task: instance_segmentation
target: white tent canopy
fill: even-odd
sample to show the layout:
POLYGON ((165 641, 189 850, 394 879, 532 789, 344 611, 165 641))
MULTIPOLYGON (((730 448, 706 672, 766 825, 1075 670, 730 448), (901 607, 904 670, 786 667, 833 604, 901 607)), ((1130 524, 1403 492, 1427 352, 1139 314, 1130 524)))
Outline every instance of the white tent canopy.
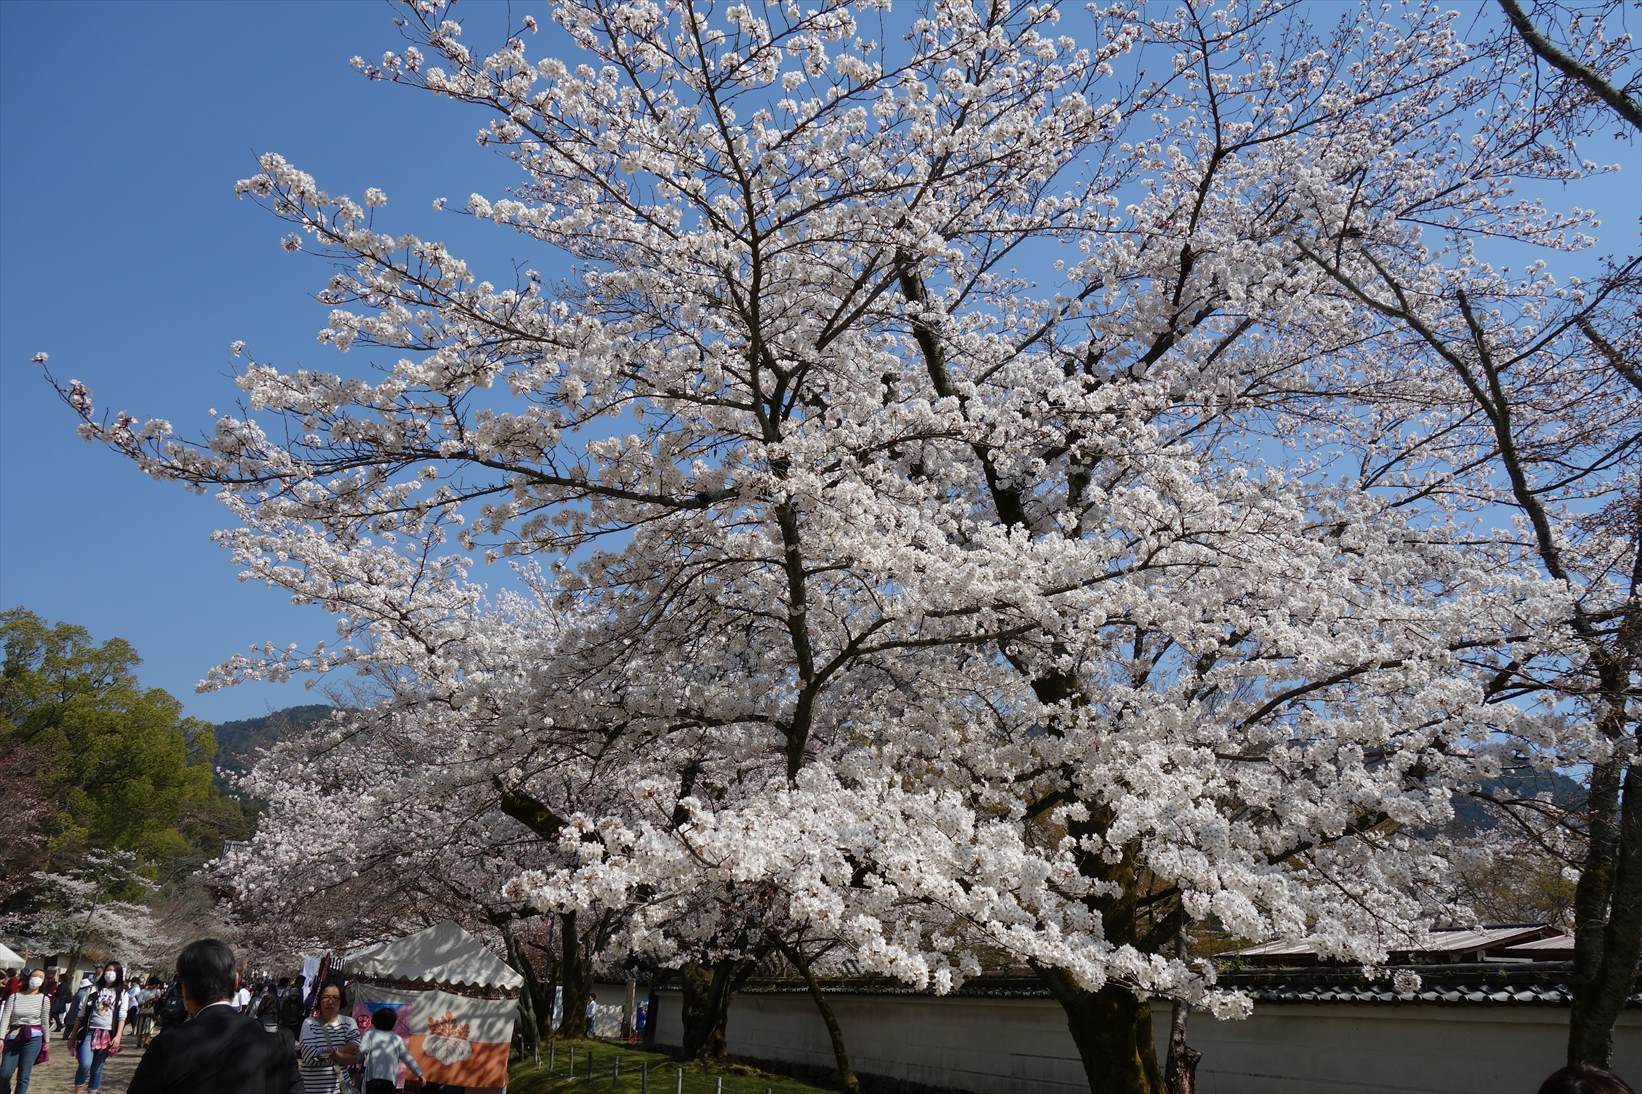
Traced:
POLYGON ((344 975, 370 981, 411 983, 473 989, 499 989, 512 995, 523 986, 523 977, 494 954, 479 940, 454 923, 447 921, 400 939, 364 948, 345 956, 341 965, 344 975))
POLYGON ((23 957, 8 947, 4 943, 0 943, 0 967, 21 969, 24 963, 23 957))

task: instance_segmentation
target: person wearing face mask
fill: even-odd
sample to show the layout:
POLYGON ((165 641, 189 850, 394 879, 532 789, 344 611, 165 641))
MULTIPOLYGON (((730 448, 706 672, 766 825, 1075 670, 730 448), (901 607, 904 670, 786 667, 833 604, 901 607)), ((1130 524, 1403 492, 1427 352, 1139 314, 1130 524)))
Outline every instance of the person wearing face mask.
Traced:
POLYGON ((74 1094, 100 1090, 104 1066, 108 1055, 119 1052, 127 1014, 126 993, 122 965, 111 960, 105 966, 98 981, 94 984, 82 1007, 75 1041, 77 1064, 74 1086, 74 1094))
POLYGON ((18 993, 10 995, 0 1007, 0 1029, 3 1033, 3 1053, 0 1057, 0 1091, 11 1094, 14 1074, 17 1082, 15 1094, 27 1094, 32 1070, 45 1046, 50 1010, 49 996, 42 990, 46 978, 41 970, 31 970, 27 975, 18 993))
POLYGON ((236 983, 234 954, 226 944, 214 939, 201 939, 186 946, 177 959, 178 982, 189 1020, 166 1028, 154 1038, 127 1088, 127 1094, 302 1094, 302 1080, 293 1048, 283 1037, 266 1033, 255 1018, 239 1013, 231 1002, 236 983))

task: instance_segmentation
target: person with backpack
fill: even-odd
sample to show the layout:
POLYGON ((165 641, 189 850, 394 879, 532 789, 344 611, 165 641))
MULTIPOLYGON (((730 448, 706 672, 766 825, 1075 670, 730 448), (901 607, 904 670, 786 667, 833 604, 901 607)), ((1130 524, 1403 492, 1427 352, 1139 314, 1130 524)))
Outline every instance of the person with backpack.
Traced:
POLYGON ((309 1012, 305 1001, 303 979, 299 976, 289 985, 281 995, 278 1020, 280 1027, 289 1032, 294 1040, 299 1039, 303 1022, 309 1012))
POLYGON ((136 1040, 139 1048, 145 1047, 153 1034, 156 1017, 157 1004, 164 991, 164 985, 158 976, 151 974, 144 988, 139 1001, 136 1017, 136 1040))
POLYGON ((66 1006, 62 1028, 64 1041, 73 1041, 80 1016, 91 989, 92 978, 90 973, 84 973, 77 988, 66 1006))
POLYGON ((105 965, 100 982, 92 986, 80 1009, 76 1024, 75 1039, 77 1065, 74 1083, 74 1094, 101 1089, 103 1071, 107 1056, 120 1052, 123 1031, 127 1020, 126 991, 123 966, 113 960, 105 965))
POLYGON ((280 1016, 281 996, 272 978, 265 978, 252 1002, 252 1013, 267 1033, 276 1033, 280 1027, 280 1016))
POLYGON ((180 981, 175 981, 165 989, 154 1004, 154 1017, 160 1032, 175 1028, 185 1022, 188 1017, 186 1005, 182 997, 180 981))

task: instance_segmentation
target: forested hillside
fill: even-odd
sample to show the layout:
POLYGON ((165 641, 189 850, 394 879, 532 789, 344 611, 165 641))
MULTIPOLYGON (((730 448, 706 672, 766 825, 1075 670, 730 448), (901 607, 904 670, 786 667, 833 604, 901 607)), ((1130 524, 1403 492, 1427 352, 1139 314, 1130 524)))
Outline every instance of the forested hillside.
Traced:
POLYGON ((310 704, 284 708, 259 717, 222 722, 215 727, 216 751, 216 764, 219 769, 236 772, 247 770, 254 760, 255 752, 277 742, 293 732, 308 728, 326 718, 334 708, 325 704, 310 704))

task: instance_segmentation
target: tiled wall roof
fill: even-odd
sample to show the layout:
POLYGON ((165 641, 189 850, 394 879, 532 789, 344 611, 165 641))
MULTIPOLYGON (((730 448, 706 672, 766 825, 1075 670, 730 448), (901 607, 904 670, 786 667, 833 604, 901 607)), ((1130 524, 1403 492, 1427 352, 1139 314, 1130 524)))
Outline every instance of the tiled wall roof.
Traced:
MULTIPOLYGON (((1568 1006, 1571 996, 1572 964, 1567 962, 1445 964, 1404 966, 1421 976, 1421 986, 1415 991, 1396 991, 1389 975, 1370 981, 1359 970, 1330 967, 1237 970, 1222 975, 1220 985, 1248 991, 1259 1004, 1337 1004, 1476 1006, 1568 1006)), ((1034 976, 990 973, 967 981, 954 994, 961 998, 1048 998, 1048 992, 1034 976)), ((849 976, 823 979, 822 988, 829 994, 892 995, 926 995, 930 993, 881 977, 849 976)), ((748 994, 803 993, 807 988, 797 976, 777 975, 750 980, 741 990, 748 994)), ((1630 1007, 1642 1007, 1642 985, 1626 1001, 1630 1007)))

